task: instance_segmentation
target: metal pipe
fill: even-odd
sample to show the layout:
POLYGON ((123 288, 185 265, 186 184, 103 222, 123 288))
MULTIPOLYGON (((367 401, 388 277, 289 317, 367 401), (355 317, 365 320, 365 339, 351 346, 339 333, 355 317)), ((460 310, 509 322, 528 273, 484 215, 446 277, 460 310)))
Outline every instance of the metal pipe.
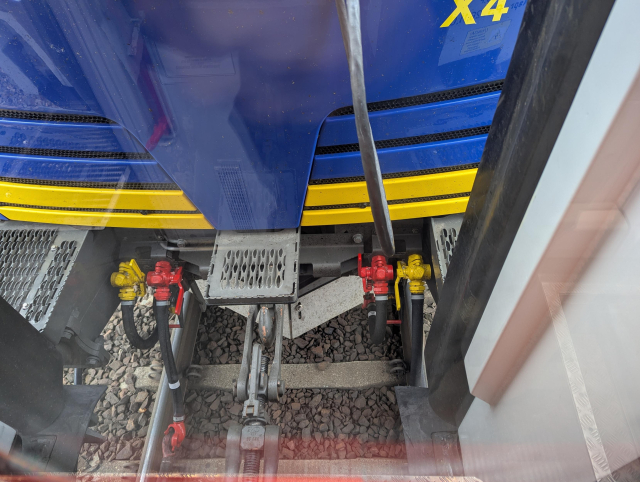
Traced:
POLYGON ((187 252, 208 251, 212 251, 215 245, 191 246, 185 245, 184 247, 170 246, 165 242, 159 242, 160 247, 167 251, 187 252))
POLYGON ((353 105, 357 132, 363 168, 375 227, 383 253, 387 257, 393 256, 395 252, 393 232, 379 162, 369 120, 364 79, 359 0, 345 0, 336 0, 342 35, 349 66, 353 105))

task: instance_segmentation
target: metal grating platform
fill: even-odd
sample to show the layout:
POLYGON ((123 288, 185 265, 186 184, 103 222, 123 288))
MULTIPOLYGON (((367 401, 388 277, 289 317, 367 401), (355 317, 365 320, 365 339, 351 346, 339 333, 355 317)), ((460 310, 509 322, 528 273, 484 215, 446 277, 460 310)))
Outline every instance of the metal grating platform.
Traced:
POLYGON ((14 309, 19 310, 35 279, 56 236, 56 229, 1 229, 0 234, 0 296, 10 304, 14 309))
POLYGON ((300 229, 288 229, 276 232, 248 232, 226 231, 218 232, 213 252, 206 293, 207 304, 289 303, 297 300, 298 264, 300 241, 300 229))
POLYGON ((58 239, 59 245, 54 244, 50 247, 47 262, 37 277, 33 286, 19 310, 21 314, 37 328, 44 328, 51 308, 57 298, 67 276, 70 271, 74 261, 79 241, 74 239, 58 239))

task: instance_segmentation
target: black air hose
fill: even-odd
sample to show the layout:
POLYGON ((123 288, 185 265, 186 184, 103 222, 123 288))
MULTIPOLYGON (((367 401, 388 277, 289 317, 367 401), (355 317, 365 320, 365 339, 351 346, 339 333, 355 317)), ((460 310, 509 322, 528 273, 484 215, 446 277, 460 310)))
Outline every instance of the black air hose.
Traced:
MULTIPOLYGON (((142 338, 138 332, 135 325, 134 314, 135 299, 130 301, 122 301, 121 306, 124 330, 131 346, 137 349, 143 350, 147 350, 153 347, 158 340, 158 329, 157 325, 147 338, 142 338)), ((154 313, 155 311, 155 299, 154 301, 154 313)))
POLYGON ((411 294, 411 352, 410 383, 411 386, 416 386, 418 382, 418 376, 421 370, 423 351, 423 320, 424 298, 424 294, 411 294))
POLYGON ((371 343, 375 345, 383 343, 385 339, 387 322, 387 305, 388 295, 375 295, 375 310, 369 310, 368 315, 369 328, 371 337, 371 343))
POLYGON ((181 391, 179 376, 172 350, 169 327, 169 301, 158 301, 156 305, 156 318, 160 344, 161 353, 167 377, 173 400, 173 413, 174 421, 179 421, 184 420, 184 403, 181 391))

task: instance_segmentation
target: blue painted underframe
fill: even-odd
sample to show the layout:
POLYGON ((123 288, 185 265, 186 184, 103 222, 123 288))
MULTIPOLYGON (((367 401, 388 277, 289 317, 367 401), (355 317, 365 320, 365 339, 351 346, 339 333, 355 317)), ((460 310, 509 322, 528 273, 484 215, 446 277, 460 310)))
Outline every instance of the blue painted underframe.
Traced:
POLYGON ((82 159, 59 158, 32 156, 20 156, 8 154, 0 154, 0 176, 4 177, 58 181, 87 182, 104 182, 115 183, 120 182, 133 183, 169 183, 173 182, 156 162, 152 160, 116 160, 82 159))
POLYGON ((91 151, 114 152, 134 152, 139 153, 146 152, 145 148, 130 134, 120 126, 113 124, 70 124, 58 122, 47 122, 7 119, 0 119, 0 146, 11 147, 91 151))
MULTIPOLYGON (((369 114, 372 131, 375 140, 392 139, 453 131, 489 125, 491 124, 497 105, 500 93, 499 92, 481 96, 477 96, 456 100, 417 106, 373 112, 369 114)), ((328 117, 323 124, 318 141, 318 147, 358 143, 354 115, 345 115, 336 117, 328 117)))
MULTIPOLYGON (((381 170, 383 174, 447 167, 476 163, 480 162, 487 136, 482 135, 461 139, 378 150, 378 154, 381 170)), ((360 152, 351 152, 342 154, 320 155, 315 157, 311 179, 315 180, 336 178, 364 176, 360 152)))

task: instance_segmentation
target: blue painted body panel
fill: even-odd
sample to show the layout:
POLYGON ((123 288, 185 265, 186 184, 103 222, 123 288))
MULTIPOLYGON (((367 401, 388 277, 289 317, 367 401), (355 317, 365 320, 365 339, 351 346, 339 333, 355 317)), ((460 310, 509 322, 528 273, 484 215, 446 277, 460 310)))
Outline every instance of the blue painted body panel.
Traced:
MULTIPOLYGON (((253 0, 160 2, 153 0, 90 2, 84 0, 26 1, 0 4, 0 108, 53 112, 76 112, 105 116, 125 128, 142 143, 214 226, 224 230, 298 227, 312 163, 318 135, 326 116, 337 108, 351 104, 348 70, 334 2, 323 0, 275 0, 257 3, 253 0)), ((476 24, 466 25, 459 16, 449 28, 439 27, 455 8, 454 0, 416 0, 409 2, 362 0, 362 27, 367 95, 370 102, 406 97, 504 79, 524 10, 525 0, 508 0, 509 11, 497 22, 479 15, 488 0, 473 0, 470 5, 476 24)), ((385 170, 424 163, 411 153, 413 147, 394 160, 381 161, 385 170)), ((470 142, 456 141, 457 163, 465 164, 474 156, 470 142)))
MULTIPOLYGON (((482 135, 465 138, 461 140, 445 141, 386 149, 379 149, 378 154, 381 170, 383 174, 439 168, 480 162, 487 136, 482 135)), ((314 180, 362 176, 364 175, 359 151, 341 154, 316 156, 311 178, 314 180)))
POLYGON ((4 177, 30 179, 58 181, 115 183, 169 183, 173 182, 154 160, 121 160, 63 158, 0 154, 0 176, 4 177))
MULTIPOLYGON (((478 96, 457 100, 390 110, 373 112, 369 115, 373 135, 375 140, 393 139, 459 130, 489 125, 492 121, 500 94, 494 93, 484 96, 478 96)), ((353 114, 335 117, 328 117, 322 127, 318 141, 318 146, 331 146, 358 142, 355 124, 355 120, 353 114)))
POLYGON ((147 150, 130 134, 119 125, 71 124, 56 122, 35 122, 0 118, 0 146, 28 148, 89 151, 143 153, 147 150))

